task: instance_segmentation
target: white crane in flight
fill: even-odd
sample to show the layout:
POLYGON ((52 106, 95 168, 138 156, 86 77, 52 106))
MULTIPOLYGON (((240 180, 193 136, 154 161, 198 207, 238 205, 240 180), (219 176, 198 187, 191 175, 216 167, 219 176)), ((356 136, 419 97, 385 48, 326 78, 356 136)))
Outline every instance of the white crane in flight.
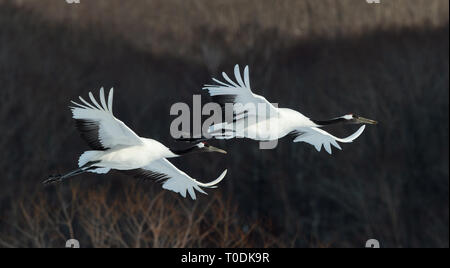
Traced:
POLYGON ((106 174, 112 169, 122 171, 135 177, 162 181, 162 187, 180 194, 186 198, 186 191, 194 201, 196 197, 196 191, 206 194, 202 188, 214 188, 226 175, 227 169, 214 181, 207 183, 202 183, 194 179, 170 163, 166 158, 172 158, 195 152, 214 152, 227 153, 222 150, 209 145, 203 141, 183 150, 170 149, 154 139, 142 138, 136 134, 121 121, 112 114, 113 96, 113 89, 110 90, 107 104, 103 88, 100 88, 100 105, 90 91, 89 96, 92 104, 79 97, 82 104, 71 101, 74 107, 70 107, 78 129, 82 137, 93 150, 84 152, 80 157, 78 163, 79 168, 64 175, 54 175, 45 180, 44 184, 54 183, 87 172, 106 174))
MULTIPOLYGON (((206 85, 202 88, 207 91, 214 101, 224 106, 228 103, 233 103, 233 121, 213 125, 209 128, 208 133, 212 138, 221 139, 229 139, 237 137, 246 138, 263 141, 277 140, 289 134, 294 136, 294 142, 304 142, 312 144, 319 152, 323 146, 328 153, 332 154, 331 145, 341 150, 339 143, 349 143, 358 138, 365 129, 365 125, 361 126, 357 131, 348 137, 344 138, 338 138, 319 128, 329 125, 340 123, 365 124, 376 124, 376 121, 350 114, 323 121, 313 120, 294 110, 285 108, 278 108, 269 102, 262 96, 253 93, 250 86, 249 71, 248 65, 244 69, 244 79, 242 79, 238 64, 234 69, 234 74, 236 81, 231 80, 225 72, 222 73, 225 82, 213 78, 215 85, 206 85)), ((197 139, 183 139, 192 141, 197 139)))

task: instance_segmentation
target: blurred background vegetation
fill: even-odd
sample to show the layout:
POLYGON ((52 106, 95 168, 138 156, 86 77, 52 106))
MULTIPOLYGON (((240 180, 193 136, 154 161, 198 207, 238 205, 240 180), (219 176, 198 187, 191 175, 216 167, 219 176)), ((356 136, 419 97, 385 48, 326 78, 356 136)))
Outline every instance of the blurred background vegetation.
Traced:
MULTIPOLYGON (((187 1, 175 0, 131 1, 111 0, 83 1, 79 4, 68 4, 63 0, 0 0, 0 147, 2 151, 0 158, 0 247, 62 247, 72 235, 85 247, 362 247, 369 238, 377 238, 383 247, 449 247, 449 29, 448 22, 449 0, 381 0, 381 4, 368 4, 363 0, 248 0, 197 0, 187 1), (282 106, 296 109, 313 118, 327 118, 352 112, 380 121, 379 125, 368 128, 358 140, 330 156, 305 144, 293 144, 289 138, 282 139, 275 150, 258 150, 258 143, 247 140, 235 140, 215 143, 229 152, 227 157, 216 155, 197 155, 173 162, 194 177, 206 180, 217 176, 220 170, 228 168, 230 172, 220 186, 194 202, 162 190, 158 184, 138 182, 114 172, 106 176, 84 175, 57 186, 43 187, 40 182, 49 175, 73 169, 80 153, 88 148, 79 137, 68 109, 69 101, 103 86, 115 88, 115 114, 140 135, 157 139, 169 145, 177 145, 169 136, 170 108, 174 102, 192 103, 192 94, 200 94, 202 85, 222 71, 231 72, 234 64, 249 65, 253 91, 282 106)), ((333 129, 333 133, 343 135, 355 130, 349 126, 333 129)), ((202 102, 210 102, 205 95, 202 102)))

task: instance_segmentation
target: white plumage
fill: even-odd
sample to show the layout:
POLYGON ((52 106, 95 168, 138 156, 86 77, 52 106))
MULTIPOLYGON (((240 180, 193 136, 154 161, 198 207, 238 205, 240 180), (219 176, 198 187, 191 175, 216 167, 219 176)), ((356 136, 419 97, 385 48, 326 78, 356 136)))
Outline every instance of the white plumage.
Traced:
MULTIPOLYGON (((192 199, 196 199, 195 190, 205 194, 201 187, 208 188, 214 188, 226 175, 226 170, 215 180, 209 183, 201 183, 191 177, 171 164, 167 159, 181 156, 155 140, 140 137, 113 115, 112 109, 113 103, 113 88, 109 93, 107 103, 103 88, 100 91, 100 105, 91 93, 89 93, 91 104, 79 96, 81 103, 73 102, 72 113, 82 136, 94 150, 85 152, 80 157, 78 163, 79 169, 65 175, 51 177, 46 182, 53 182, 85 172, 89 172, 102 174, 107 173, 112 169, 119 170, 139 178, 149 178, 163 181, 162 187, 180 194, 186 198, 186 191, 192 199)), ((202 150, 205 146, 202 142, 192 149, 202 150)), ((219 149, 209 146, 219 152, 219 149)))
POLYGON ((222 74, 225 82, 213 78, 215 85, 206 85, 202 88, 207 90, 213 100, 223 105, 230 103, 234 103, 233 110, 234 115, 232 121, 214 125, 209 128, 208 132, 213 138, 220 139, 229 139, 237 137, 265 141, 276 140, 290 134, 295 136, 294 142, 304 142, 312 144, 319 152, 323 146, 328 153, 332 154, 331 145, 341 150, 338 142, 345 143, 350 143, 361 135, 365 128, 364 125, 359 128, 355 133, 345 138, 338 138, 319 128, 326 124, 331 124, 341 122, 358 123, 356 124, 375 124, 375 121, 350 114, 332 119, 327 121, 314 121, 294 110, 285 108, 278 108, 269 102, 262 96, 253 93, 250 87, 249 70, 247 65, 244 69, 244 78, 242 79, 238 64, 234 69, 235 82, 224 71, 222 74))

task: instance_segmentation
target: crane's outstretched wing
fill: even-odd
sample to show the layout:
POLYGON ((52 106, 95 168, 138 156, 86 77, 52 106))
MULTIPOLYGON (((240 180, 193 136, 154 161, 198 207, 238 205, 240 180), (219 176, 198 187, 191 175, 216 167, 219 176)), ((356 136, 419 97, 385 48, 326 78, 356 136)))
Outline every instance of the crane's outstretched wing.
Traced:
POLYGON ((180 194, 184 197, 186 197, 186 192, 188 192, 191 198, 194 200, 196 199, 195 189, 201 193, 206 194, 201 187, 210 188, 216 188, 218 183, 222 181, 228 171, 226 170, 214 181, 207 183, 202 183, 197 181, 182 171, 177 168, 165 158, 156 160, 145 166, 139 169, 124 171, 123 172, 136 178, 149 179, 153 179, 159 181, 163 181, 162 187, 167 190, 170 190, 180 194))
POLYGON ((100 88, 100 98, 101 106, 96 100, 91 92, 89 92, 89 96, 92 103, 87 102, 82 97, 78 97, 83 104, 80 104, 73 101, 74 107, 70 107, 78 129, 81 133, 81 137, 95 150, 105 150, 118 145, 138 145, 142 143, 141 139, 129 128, 121 121, 116 118, 112 113, 113 97, 113 89, 110 90, 108 97, 108 103, 106 103, 104 89, 100 88))
POLYGON ((235 65, 234 72, 236 82, 229 78, 225 72, 221 73, 226 82, 223 82, 213 78, 213 81, 217 83, 216 85, 204 85, 203 89, 208 91, 213 100, 223 106, 227 103, 235 104, 233 108, 234 115, 233 122, 250 116, 255 116, 267 118, 278 115, 278 111, 277 108, 263 97, 252 92, 250 87, 249 70, 248 65, 244 69, 244 78, 243 80, 239 69, 239 65, 235 65), (265 109, 265 114, 261 114, 261 109, 265 109))
POLYGON ((294 131, 293 135, 298 136, 294 140, 294 142, 305 142, 310 144, 314 146, 316 150, 320 152, 322 145, 329 154, 332 154, 331 145, 341 150, 341 148, 337 142, 346 143, 350 143, 361 135, 365 128, 365 125, 362 125, 356 132, 349 136, 345 138, 338 138, 334 136, 323 130, 316 127, 305 127, 299 128, 295 131, 294 131))

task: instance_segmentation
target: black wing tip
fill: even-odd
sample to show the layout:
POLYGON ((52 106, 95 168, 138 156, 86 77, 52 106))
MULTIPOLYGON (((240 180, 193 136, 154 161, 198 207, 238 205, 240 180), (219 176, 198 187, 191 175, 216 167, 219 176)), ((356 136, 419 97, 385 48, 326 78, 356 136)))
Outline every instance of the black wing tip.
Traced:
POLYGON ((75 123, 76 127, 80 133, 80 135, 88 144, 91 148, 95 150, 99 150, 103 151, 109 149, 104 146, 101 143, 99 139, 99 127, 97 122, 91 120, 79 119, 75 119, 75 123))
POLYGON ((121 172, 125 174, 141 181, 145 181, 154 180, 162 183, 170 178, 169 176, 165 174, 139 168, 140 169, 126 170, 122 170, 121 172))
POLYGON ((212 101, 218 103, 223 106, 227 104, 227 103, 234 104, 236 100, 236 95, 214 95, 216 96, 211 96, 212 101))

